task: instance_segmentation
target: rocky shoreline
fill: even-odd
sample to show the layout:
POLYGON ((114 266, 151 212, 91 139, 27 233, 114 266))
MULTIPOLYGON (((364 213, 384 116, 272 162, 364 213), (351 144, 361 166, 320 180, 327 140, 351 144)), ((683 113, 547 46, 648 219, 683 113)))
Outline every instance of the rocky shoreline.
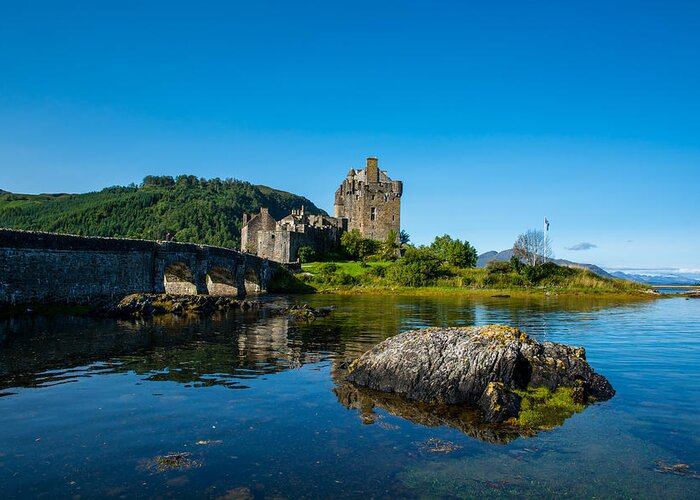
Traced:
POLYGON ((258 300, 240 299, 229 297, 218 297, 207 295, 181 295, 159 294, 130 294, 117 303, 106 308, 104 315, 112 317, 147 317, 157 315, 169 314, 180 315, 189 314, 210 315, 218 311, 225 311, 236 309, 245 311, 260 309, 261 304, 258 300))
POLYGON ((164 315, 185 316, 199 316, 206 317, 219 313, 234 311, 246 313, 264 312, 268 314, 286 316, 295 321, 313 321, 318 318, 327 316, 334 310, 334 306, 314 308, 304 303, 290 304, 289 301, 277 299, 254 299, 223 296, 198 295, 148 294, 131 294, 118 301, 110 300, 95 300, 88 303, 74 304, 28 304, 0 307, 0 319, 26 315, 50 316, 61 315, 124 319, 141 319, 164 315))

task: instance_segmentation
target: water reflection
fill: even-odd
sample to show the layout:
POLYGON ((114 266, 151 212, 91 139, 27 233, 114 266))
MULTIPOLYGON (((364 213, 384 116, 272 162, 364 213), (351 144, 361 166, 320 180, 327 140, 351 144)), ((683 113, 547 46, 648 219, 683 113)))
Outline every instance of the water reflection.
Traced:
POLYGON ((382 410, 392 415, 429 428, 442 427, 448 427, 458 430, 466 435, 484 442, 503 444, 508 443, 519 437, 530 437, 536 435, 534 431, 518 430, 506 425, 491 424, 484 421, 481 413, 478 409, 465 407, 458 405, 438 405, 415 401, 410 401, 400 395, 389 393, 384 393, 356 386, 344 380, 345 370, 336 369, 334 379, 335 387, 333 391, 342 405, 347 409, 357 411, 363 424, 369 425, 377 423, 384 417, 376 411, 382 410))
POLYGON ((317 296, 310 299, 318 304, 337 306, 332 316, 309 323, 271 312, 295 300, 287 298, 273 298, 275 308, 246 313, 236 312, 223 313, 209 319, 193 317, 160 316, 149 320, 119 321, 69 317, 44 317, 24 316, 3 321, 0 325, 0 390, 21 387, 45 387, 73 382, 81 378, 113 373, 135 373, 147 381, 170 381, 190 387, 222 386, 234 389, 248 388, 247 380, 330 360, 335 394, 346 408, 360 411, 364 422, 370 422, 376 406, 412 422, 431 427, 447 425, 475 438, 489 442, 508 442, 526 433, 482 422, 478 411, 460 408, 438 408, 407 401, 402 398, 357 388, 345 382, 340 363, 358 356, 382 340, 401 331, 422 327, 503 323, 519 325, 535 336, 546 337, 547 323, 563 315, 576 321, 588 321, 603 309, 611 310, 645 306, 645 302, 614 302, 591 299, 478 299, 459 297, 444 298, 376 296, 353 298, 350 305, 341 296, 317 296))
POLYGON ((290 330, 294 327, 288 317, 253 313, 244 315, 229 313, 207 320, 191 317, 162 316, 146 321, 117 321, 64 317, 21 317, 7 322, 0 355, 0 389, 12 387, 37 387, 69 382, 81 377, 109 373, 133 372, 151 381, 169 381, 197 386, 221 385, 232 388, 245 387, 243 380, 319 362, 321 353, 309 348, 302 342, 290 342, 290 330))
POLYGON ((700 496, 700 481, 654 472, 656 462, 700 464, 696 417, 700 409, 700 302, 677 299, 632 302, 563 298, 497 298, 372 296, 346 297, 319 295, 294 298, 316 307, 334 305, 332 316, 307 324, 276 315, 227 314, 206 320, 166 317, 144 322, 119 322, 80 318, 21 317, 0 322, 0 395, 0 494, 4 497, 142 496, 215 498, 232 491, 248 491, 253 497, 476 497, 485 495, 613 497, 700 496), (458 408, 438 410, 344 384, 340 366, 389 336, 411 328, 492 323, 510 323, 538 338, 585 346, 592 366, 609 379, 618 392, 614 399, 568 419, 562 428, 524 440, 502 428, 481 425, 478 413, 458 408), (143 462, 178 452, 201 464, 201 468, 153 473, 143 462), (417 442, 454 442, 457 451, 448 455, 421 452, 417 442))

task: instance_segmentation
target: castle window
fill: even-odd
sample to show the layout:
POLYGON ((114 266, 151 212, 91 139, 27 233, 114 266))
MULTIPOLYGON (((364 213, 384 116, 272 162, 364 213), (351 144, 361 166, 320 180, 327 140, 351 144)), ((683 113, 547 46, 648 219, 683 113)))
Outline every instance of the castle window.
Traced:
POLYGON ((376 214, 376 209, 375 207, 371 207, 370 212, 370 220, 373 221, 375 220, 376 214))

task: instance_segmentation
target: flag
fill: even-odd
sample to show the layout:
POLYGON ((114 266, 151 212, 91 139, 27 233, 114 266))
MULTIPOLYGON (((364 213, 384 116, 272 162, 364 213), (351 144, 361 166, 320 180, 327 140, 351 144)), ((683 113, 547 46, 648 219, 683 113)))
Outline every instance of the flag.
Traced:
POLYGON ((546 217, 545 217, 544 221, 546 230, 549 230, 550 223, 549 222, 546 217))

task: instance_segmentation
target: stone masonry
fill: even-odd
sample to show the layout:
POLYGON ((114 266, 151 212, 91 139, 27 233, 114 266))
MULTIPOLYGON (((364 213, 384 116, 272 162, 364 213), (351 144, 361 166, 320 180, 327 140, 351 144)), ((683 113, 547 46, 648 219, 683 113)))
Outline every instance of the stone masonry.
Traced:
POLYGON ((45 303, 84 303, 99 298, 120 298, 132 293, 155 293, 229 295, 243 295, 247 293, 265 291, 278 265, 265 259, 224 248, 184 243, 151 241, 130 239, 87 237, 49 233, 0 229, 0 304, 45 303))
POLYGON ((341 221, 325 215, 317 215, 307 214, 303 206, 300 210, 292 210, 291 214, 278 221, 271 217, 266 208, 261 208, 260 213, 252 215, 249 220, 244 213, 244 225, 241 232, 241 246, 242 250, 273 261, 287 263, 296 261, 299 248, 306 246, 311 248, 320 253, 329 251, 338 247, 342 228, 340 225, 341 221))
POLYGON ((398 243, 400 232, 400 203, 403 190, 402 181, 391 181, 386 172, 378 170, 378 160, 374 158, 367 158, 366 168, 362 170, 351 169, 347 177, 335 193, 334 217, 306 214, 303 207, 299 210, 293 210, 291 214, 279 221, 275 220, 265 208, 261 208, 260 213, 250 216, 243 214, 243 226, 241 232, 241 250, 274 261, 286 263, 297 261, 299 247, 307 246, 320 253, 336 249, 339 245, 341 236, 344 231, 358 230, 363 237, 383 241, 387 239, 392 232, 398 243))
POLYGON ((346 178, 336 192, 335 197, 334 214, 337 219, 347 219, 347 231, 358 229, 364 237, 376 240, 385 241, 389 235, 393 231, 398 242, 400 230, 400 203, 403 190, 403 185, 401 181, 391 181, 386 172, 378 170, 378 160, 374 158, 367 158, 366 168, 362 170, 351 169, 346 178))

